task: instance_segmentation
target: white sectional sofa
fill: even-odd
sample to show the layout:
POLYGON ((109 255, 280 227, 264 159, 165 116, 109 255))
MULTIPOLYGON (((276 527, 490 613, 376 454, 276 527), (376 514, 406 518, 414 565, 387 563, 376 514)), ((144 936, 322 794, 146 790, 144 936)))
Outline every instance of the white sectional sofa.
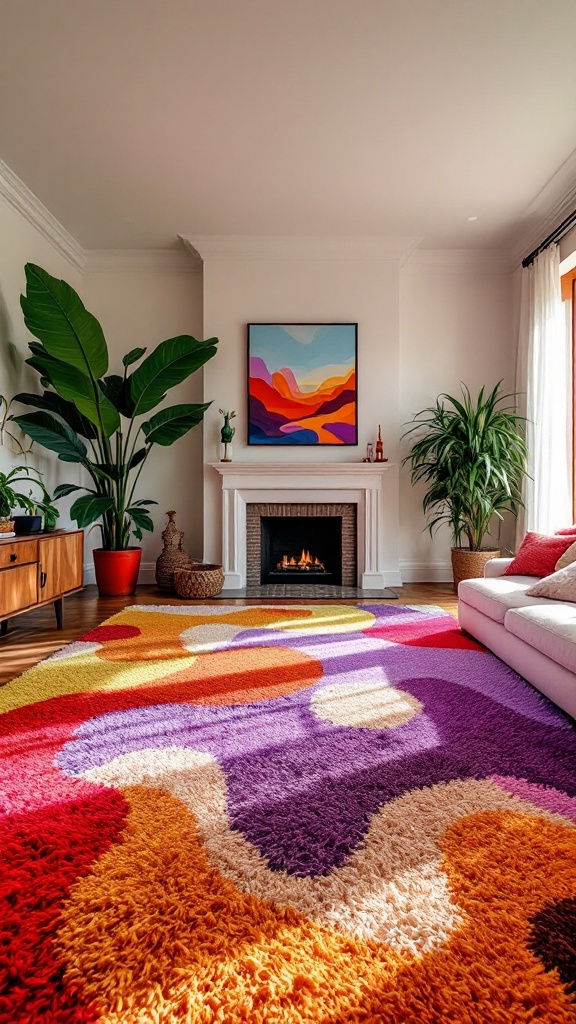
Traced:
POLYGON ((465 580, 458 586, 458 617, 461 628, 479 641, 575 719, 576 717, 576 603, 527 596, 526 591, 538 581, 534 576, 503 576, 512 559, 498 558, 487 562, 484 578, 465 580))

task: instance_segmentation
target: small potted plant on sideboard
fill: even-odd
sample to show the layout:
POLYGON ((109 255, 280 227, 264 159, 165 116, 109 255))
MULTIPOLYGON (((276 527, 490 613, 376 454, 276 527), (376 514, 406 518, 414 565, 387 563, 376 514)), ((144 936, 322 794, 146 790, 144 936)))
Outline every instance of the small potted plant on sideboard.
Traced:
MULTIPOLYGON (((34 518, 34 503, 32 499, 30 488, 26 494, 18 488, 18 484, 27 483, 38 483, 39 479, 34 471, 25 466, 15 466, 7 473, 0 472, 0 537, 15 533, 16 519, 21 518, 14 515, 14 510, 20 508, 26 509, 29 514, 26 518, 34 518)), ((38 516, 38 529, 41 528, 42 518, 38 516)))

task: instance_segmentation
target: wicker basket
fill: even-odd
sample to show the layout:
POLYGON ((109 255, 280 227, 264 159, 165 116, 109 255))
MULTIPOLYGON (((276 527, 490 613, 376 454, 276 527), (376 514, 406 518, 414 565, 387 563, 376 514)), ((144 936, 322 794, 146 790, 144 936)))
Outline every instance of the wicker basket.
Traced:
POLYGON ((224 581, 224 571, 221 565, 198 563, 188 565, 184 567, 179 567, 174 570, 174 588, 178 596, 185 599, 202 599, 216 596, 222 589, 224 581))
POLYGON ((483 577, 485 563, 493 558, 500 557, 500 550, 488 549, 482 549, 478 551, 471 551, 466 548, 451 548, 451 554, 454 584, 454 590, 457 591, 458 585, 462 580, 483 577))
POLYGON ((14 520, 5 520, 0 522, 0 536, 6 533, 10 533, 14 532, 14 520))

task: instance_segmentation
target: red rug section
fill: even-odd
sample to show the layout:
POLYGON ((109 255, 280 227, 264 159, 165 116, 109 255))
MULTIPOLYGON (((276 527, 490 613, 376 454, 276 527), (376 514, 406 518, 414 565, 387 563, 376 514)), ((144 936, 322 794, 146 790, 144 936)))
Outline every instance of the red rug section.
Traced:
POLYGON ((384 640, 410 646, 437 648, 450 648, 483 651, 484 647, 455 627, 453 617, 443 616, 435 618, 426 618, 410 623, 385 625, 367 629, 363 632, 369 636, 377 636, 384 640))
POLYGON ((79 638, 80 642, 102 642, 114 640, 127 639, 141 635, 141 631, 138 627, 130 625, 109 625, 107 626, 98 626, 79 638))
POLYGON ((127 809, 124 799, 118 791, 94 788, 92 795, 60 804, 56 795, 49 807, 6 819, 0 824, 0 898, 3 908, 0 918, 0 1021, 6 1024, 92 1024, 99 1016, 96 1007, 87 1005, 77 988, 67 987, 63 979, 63 971, 52 943, 52 936, 57 929, 60 907, 72 884, 89 871, 93 863, 115 840, 123 828, 127 809))

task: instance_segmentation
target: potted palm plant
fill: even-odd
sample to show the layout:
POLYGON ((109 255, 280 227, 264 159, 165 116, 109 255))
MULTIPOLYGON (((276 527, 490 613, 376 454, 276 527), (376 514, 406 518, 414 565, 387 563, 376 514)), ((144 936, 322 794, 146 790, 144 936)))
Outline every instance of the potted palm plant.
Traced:
POLYGON ((217 338, 201 342, 186 334, 162 342, 145 358, 146 348, 134 348, 123 357, 123 374, 108 374, 109 360, 107 345, 100 323, 84 306, 75 289, 33 264, 26 264, 26 295, 20 298, 27 328, 39 340, 30 343, 31 357, 26 361, 39 372, 43 394, 21 393, 14 400, 35 408, 34 412, 12 417, 25 434, 54 453, 64 462, 79 464, 91 480, 85 484, 65 483, 55 489, 54 498, 61 498, 79 490, 87 492, 74 500, 69 513, 80 529, 98 524, 102 537, 102 547, 93 551, 97 582, 101 594, 123 595, 135 592, 142 549, 130 541, 142 539, 143 531, 154 530, 149 508, 157 502, 136 496, 141 471, 154 445, 169 446, 199 423, 210 403, 166 405, 150 415, 164 401, 167 391, 186 379, 216 354, 217 338))
POLYGON ((442 393, 433 405, 415 414, 412 426, 402 436, 411 438, 413 447, 402 463, 410 462, 412 483, 426 483, 423 508, 431 535, 442 523, 449 526, 452 538, 452 561, 455 590, 460 580, 482 575, 485 561, 499 554, 497 547, 484 545, 496 519, 500 524, 505 513, 516 515, 522 504, 521 488, 526 469, 527 452, 524 437, 524 420, 508 402, 517 396, 503 393, 501 380, 488 394, 483 386, 474 400, 467 386, 462 385, 462 399, 442 393))

